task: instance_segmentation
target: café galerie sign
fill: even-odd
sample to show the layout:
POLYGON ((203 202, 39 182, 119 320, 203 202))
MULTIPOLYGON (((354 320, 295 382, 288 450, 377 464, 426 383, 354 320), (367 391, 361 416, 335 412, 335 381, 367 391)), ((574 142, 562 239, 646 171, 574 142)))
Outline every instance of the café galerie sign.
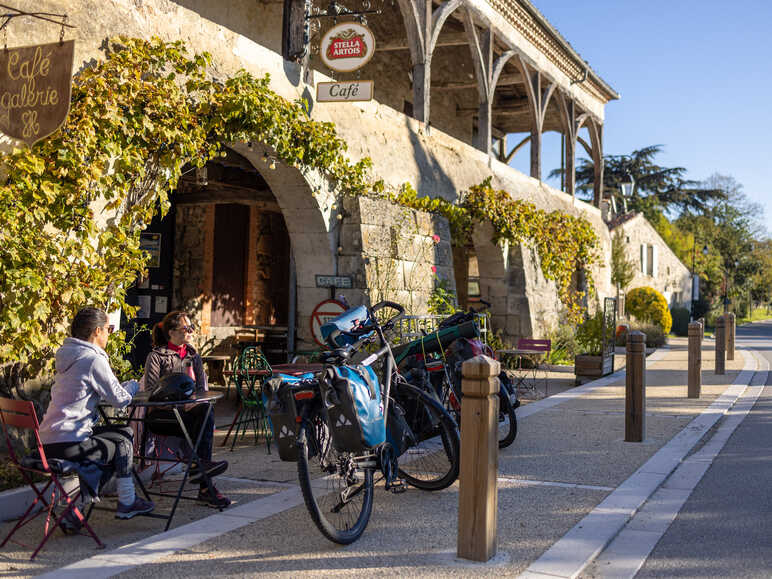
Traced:
POLYGON ((65 122, 70 105, 72 69, 74 52, 74 40, 41 45, 11 48, 0 51, 0 131, 9 136, 23 141, 30 146, 54 132, 65 122))

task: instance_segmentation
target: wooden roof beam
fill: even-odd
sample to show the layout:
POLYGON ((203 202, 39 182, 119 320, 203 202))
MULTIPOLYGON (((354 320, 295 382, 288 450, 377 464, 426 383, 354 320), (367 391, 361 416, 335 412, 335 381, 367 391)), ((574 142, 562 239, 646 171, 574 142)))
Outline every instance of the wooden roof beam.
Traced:
MULTIPOLYGON (((469 43, 466 34, 462 32, 460 33, 448 33, 440 35, 435 46, 437 47, 456 46, 465 46, 469 43)), ((404 38, 397 39, 376 44, 376 52, 381 52, 409 50, 408 40, 404 38)))
MULTIPOLYGON (((467 82, 463 81, 459 81, 457 82, 440 82, 432 85, 432 88, 439 90, 461 90, 477 88, 477 81, 471 81, 467 82)), ((520 84, 522 83, 522 76, 518 73, 513 74, 502 74, 499 79, 497 86, 510 86, 520 84)))

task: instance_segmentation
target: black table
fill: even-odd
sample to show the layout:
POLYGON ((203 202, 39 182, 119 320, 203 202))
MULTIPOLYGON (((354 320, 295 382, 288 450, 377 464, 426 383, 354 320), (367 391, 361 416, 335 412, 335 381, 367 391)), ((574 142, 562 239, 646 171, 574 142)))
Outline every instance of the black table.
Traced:
MULTIPOLYGON (((170 514, 149 513, 145 516, 167 519, 165 531, 169 529, 178 504, 181 499, 196 500, 192 497, 187 497, 182 494, 189 475, 192 464, 196 462, 200 463, 198 451, 203 432, 203 428, 198 434, 194 443, 184 423, 180 410, 189 405, 207 404, 207 410, 204 422, 205 425, 213 411, 213 403, 224 396, 221 392, 208 391, 195 394, 192 398, 179 401, 170 401, 158 402, 150 401, 150 392, 138 392, 127 407, 130 411, 128 417, 108 417, 104 410, 106 405, 98 406, 99 412, 107 424, 128 423, 141 423, 146 431, 147 412, 137 413, 138 409, 167 409, 173 411, 174 419, 154 419, 154 423, 177 423, 192 451, 187 461, 184 475, 176 494, 151 491, 147 489, 137 473, 135 465, 133 471, 134 477, 145 498, 149 500, 151 495, 175 498, 170 514)), ((184 462, 184 461, 147 456, 145 447, 146 435, 144 432, 139 454, 134 457, 139 461, 150 460, 172 462, 184 462)), ((203 468, 199 468, 200 476, 206 483, 209 489, 210 496, 214 496, 214 488, 210 479, 203 468)))

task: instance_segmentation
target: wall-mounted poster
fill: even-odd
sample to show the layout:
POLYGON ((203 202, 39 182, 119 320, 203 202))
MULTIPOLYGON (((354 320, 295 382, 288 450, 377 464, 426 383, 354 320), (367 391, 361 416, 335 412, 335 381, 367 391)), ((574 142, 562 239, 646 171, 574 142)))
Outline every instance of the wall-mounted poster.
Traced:
POLYGON ((155 314, 166 314, 168 310, 168 298, 165 296, 155 296, 155 314))
POLYGON ((151 295, 138 295, 137 300, 138 309, 136 313, 136 319, 146 319, 150 318, 151 312, 151 295))
POLYGON ((140 233, 140 249, 148 253, 150 257, 147 267, 152 268, 160 268, 161 244, 161 233, 140 233))

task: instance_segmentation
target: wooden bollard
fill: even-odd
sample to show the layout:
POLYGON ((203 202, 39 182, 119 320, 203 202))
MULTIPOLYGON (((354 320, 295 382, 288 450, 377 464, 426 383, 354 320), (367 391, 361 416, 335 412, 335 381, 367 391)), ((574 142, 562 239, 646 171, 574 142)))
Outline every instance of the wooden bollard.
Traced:
POLYGON ((735 325, 736 317, 733 312, 729 312, 726 316, 727 320, 725 329, 727 338, 726 351, 726 360, 734 360, 735 348, 735 325))
POLYGON ((700 398, 701 392, 701 366, 702 362, 701 349, 701 340, 702 328, 700 322, 693 322, 688 324, 688 398, 700 398))
POLYGON ((701 325, 701 340, 704 341, 704 334, 706 322, 704 317, 702 317, 697 320, 701 325))
POLYGON ((482 562, 490 560, 496 553, 497 523, 498 426, 499 396, 498 398, 500 363, 482 354, 464 362, 462 368, 461 443, 457 557, 482 562))
POLYGON ((625 412, 625 442, 642 442, 645 437, 645 408, 646 404, 645 393, 645 334, 639 331, 628 332, 626 347, 626 389, 625 412))
POLYGON ((714 373, 717 375, 725 375, 725 358, 726 336, 726 319, 723 315, 717 317, 715 331, 715 366, 714 373))

